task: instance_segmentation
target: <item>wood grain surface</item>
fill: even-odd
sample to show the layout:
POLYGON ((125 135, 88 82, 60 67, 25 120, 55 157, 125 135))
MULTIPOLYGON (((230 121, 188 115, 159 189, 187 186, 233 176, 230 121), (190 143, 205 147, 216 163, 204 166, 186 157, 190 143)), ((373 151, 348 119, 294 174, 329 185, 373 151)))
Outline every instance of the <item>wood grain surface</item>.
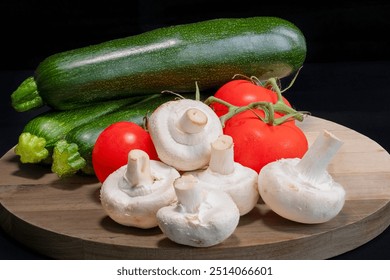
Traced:
POLYGON ((14 238, 41 253, 56 259, 326 259, 356 248, 382 233, 390 225, 390 155, 381 146, 367 137, 344 126, 309 115, 299 126, 304 130, 310 145, 324 128, 328 130, 345 142, 327 169, 336 181, 343 185, 346 191, 346 204, 337 217, 326 223, 315 225, 304 225, 281 218, 261 202, 249 213, 242 217, 234 234, 222 243, 208 248, 196 248, 179 245, 166 238, 159 228, 145 230, 122 226, 112 221, 104 212, 100 204, 99 195, 100 184, 94 177, 76 176, 65 179, 58 179, 47 166, 28 164, 20 164, 17 156, 11 150, 0 159, 0 222, 3 229, 14 238))

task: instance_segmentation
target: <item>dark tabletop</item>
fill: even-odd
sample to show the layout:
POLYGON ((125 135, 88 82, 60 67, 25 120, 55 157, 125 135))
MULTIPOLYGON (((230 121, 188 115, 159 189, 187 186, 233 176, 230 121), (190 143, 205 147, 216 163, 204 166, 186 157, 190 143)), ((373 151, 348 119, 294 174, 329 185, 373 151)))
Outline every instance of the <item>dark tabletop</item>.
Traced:
MULTIPOLYGON (((13 110, 10 104, 10 95, 25 78, 32 74, 39 61, 53 53, 127 35, 170 24, 182 23, 216 17, 264 15, 280 16, 293 22, 299 26, 307 38, 308 57, 294 85, 284 95, 296 109, 310 112, 315 116, 339 123, 367 136, 390 152, 390 88, 390 47, 385 34, 390 29, 390 4, 386 1, 350 1, 318 3, 317 8, 307 7, 306 3, 294 2, 292 6, 278 6, 274 0, 267 5, 258 1, 251 1, 245 5, 230 8, 226 5, 208 6, 212 2, 224 3, 224 1, 199 0, 193 1, 156 1, 150 0, 134 1, 133 9, 128 10, 121 8, 120 1, 110 1, 110 7, 94 5, 94 11, 82 1, 77 1, 77 5, 71 5, 69 0, 50 5, 40 5, 34 1, 2 1, 0 5, 1 16, 0 21, 1 26, 8 26, 17 20, 19 25, 2 30, 3 41, 0 64, 0 155, 4 154, 15 145, 24 125, 32 118, 46 108, 30 112, 18 113, 13 110), (15 52, 18 47, 23 51, 15 52), (53 28, 47 28, 49 23, 53 28)), ((332 259, 390 259, 390 228, 387 228, 383 233, 367 243, 332 259)), ((48 259, 33 251, 6 234, 0 227, 0 259, 48 259)))

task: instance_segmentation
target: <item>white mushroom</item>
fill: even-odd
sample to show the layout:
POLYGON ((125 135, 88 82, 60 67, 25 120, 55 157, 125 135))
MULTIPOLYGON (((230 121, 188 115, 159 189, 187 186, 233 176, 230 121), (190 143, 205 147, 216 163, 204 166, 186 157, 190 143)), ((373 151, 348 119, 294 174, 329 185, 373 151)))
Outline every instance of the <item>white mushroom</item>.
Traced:
POLYGON ((335 217, 340 212, 344 205, 345 199, 345 190, 339 183, 335 182, 327 170, 327 166, 342 144, 342 142, 329 132, 325 130, 322 134, 319 135, 302 159, 283 159, 270 163, 263 167, 259 174, 258 183, 259 191, 261 196, 264 201, 274 212, 283 217, 293 221, 310 224, 326 222, 335 217))
POLYGON ((234 233, 239 221, 239 211, 235 204, 229 195, 222 191, 203 188, 199 183, 197 179, 191 175, 185 175, 175 180, 174 186, 178 200, 177 205, 167 206, 162 208, 157 212, 157 216, 159 227, 168 238, 176 243, 196 247, 209 247, 221 243, 234 233))
POLYGON ((157 108, 151 115, 148 121, 148 129, 160 160, 180 171, 186 171, 198 169, 207 165, 210 159, 211 148, 209 144, 222 134, 222 126, 218 117, 210 107, 200 101, 189 99, 181 99, 166 102, 157 108))
POLYGON ((188 172, 186 173, 194 176, 206 187, 222 190, 229 194, 238 207, 241 216, 246 214, 254 208, 259 198, 258 185, 258 176, 257 172, 250 168, 244 166, 239 163, 234 161, 233 140, 231 136, 225 135, 221 135, 211 145, 211 156, 209 165, 207 169, 188 172))
POLYGON ((142 150, 134 149, 129 152, 128 159, 128 164, 121 167, 108 176, 101 186, 100 197, 103 208, 108 215, 115 221, 120 224, 127 226, 132 226, 140 228, 151 228, 157 226, 156 212, 162 207, 169 205, 177 201, 173 185, 174 180, 180 176, 177 170, 161 162, 149 159, 148 154, 142 150))

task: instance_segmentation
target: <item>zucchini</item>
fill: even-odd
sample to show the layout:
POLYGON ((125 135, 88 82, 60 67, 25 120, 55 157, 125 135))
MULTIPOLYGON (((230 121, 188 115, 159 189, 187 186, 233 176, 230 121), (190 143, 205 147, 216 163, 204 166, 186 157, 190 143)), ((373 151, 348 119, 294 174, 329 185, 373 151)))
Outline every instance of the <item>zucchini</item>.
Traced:
POLYGON ((54 148, 53 155, 52 172, 56 173, 59 177, 68 177, 80 171, 87 175, 93 175, 94 173, 92 163, 92 152, 95 142, 102 131, 110 125, 116 122, 123 121, 130 121, 142 126, 148 114, 153 112, 158 106, 174 98, 171 94, 156 94, 138 103, 124 107, 114 112, 105 115, 99 118, 94 121, 75 128, 68 133, 67 134, 64 139, 57 142, 54 148))
POLYGON ((261 80, 273 77, 281 78, 287 76, 301 67, 306 57, 306 42, 302 33, 292 22, 276 17, 251 17, 247 18, 222 18, 160 28, 136 35, 118 39, 55 54, 44 59, 38 66, 33 77, 28 78, 11 94, 12 106, 18 111, 26 111, 44 105, 60 110, 66 110, 84 106, 89 103, 142 94, 155 94, 167 89, 177 92, 192 92, 195 81, 197 81, 201 91, 218 87, 232 78, 235 73, 250 76, 255 76, 261 80))
POLYGON ((116 110, 126 105, 134 104, 142 99, 139 97, 132 97, 130 98, 98 103, 84 108, 66 111, 57 111, 52 109, 44 112, 38 115, 32 119, 24 126, 23 130, 18 139, 18 142, 14 149, 15 153, 20 156, 20 161, 23 163, 50 163, 53 148, 56 142, 65 137, 68 132, 77 126, 94 121, 98 117, 116 110))

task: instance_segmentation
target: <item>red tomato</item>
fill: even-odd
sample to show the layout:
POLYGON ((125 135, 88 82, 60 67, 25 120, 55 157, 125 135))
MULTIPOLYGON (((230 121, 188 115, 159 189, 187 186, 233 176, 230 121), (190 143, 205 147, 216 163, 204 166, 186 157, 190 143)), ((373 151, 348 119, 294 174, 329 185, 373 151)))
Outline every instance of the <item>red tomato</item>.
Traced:
POLYGON ((131 122, 122 121, 113 124, 108 127, 101 133, 97 139, 92 152, 92 162, 95 173, 99 181, 102 182, 113 172, 122 166, 127 164, 128 158, 128 153, 133 149, 140 149, 144 151, 149 155, 150 159, 157 160, 158 158, 154 145, 148 132, 138 125, 131 122))
MULTIPOLYGON (((273 91, 264 87, 254 84, 248 80, 233 80, 228 82, 218 89, 214 95, 214 97, 221 99, 233 105, 238 106, 244 106, 250 103, 254 102, 263 101, 275 103, 277 102, 277 94, 273 91)), ((227 113, 228 109, 225 105, 218 103, 212 103, 210 105, 218 116, 221 116, 227 113)), ((287 105, 291 107, 290 103, 283 97, 284 101, 287 105)))
MULTIPOLYGON (((267 124, 262 121, 251 111, 246 111, 236 115, 227 121, 224 130, 224 134, 230 135, 233 139, 234 143, 234 157, 235 161, 245 166, 254 169, 257 173, 266 164, 282 158, 301 158, 306 152, 308 148, 307 138, 299 127, 292 121, 286 122, 280 125, 275 126, 267 124)), ((264 111, 255 109, 255 113, 264 118, 264 111)))

